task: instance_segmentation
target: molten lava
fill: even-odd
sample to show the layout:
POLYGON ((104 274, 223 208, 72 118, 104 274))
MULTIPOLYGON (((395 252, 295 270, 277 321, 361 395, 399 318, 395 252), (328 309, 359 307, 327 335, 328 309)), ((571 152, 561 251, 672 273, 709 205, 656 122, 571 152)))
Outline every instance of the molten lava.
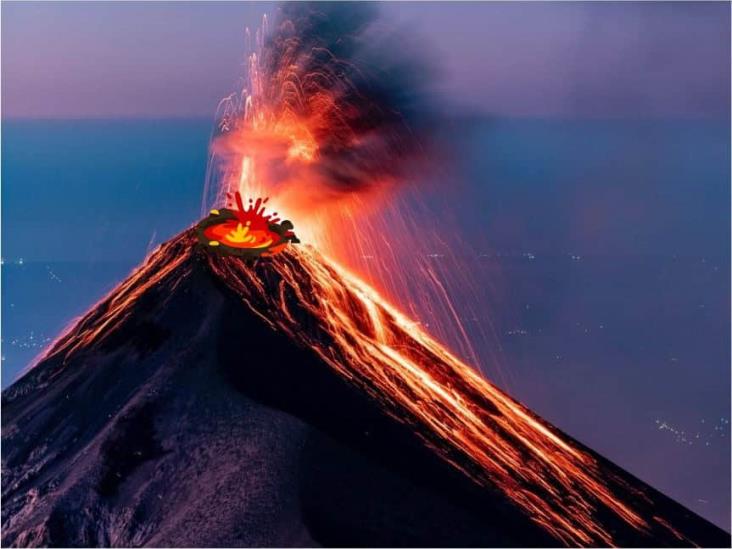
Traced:
POLYGON ((271 256, 282 251, 289 242, 299 242, 292 231, 292 223, 288 221, 280 221, 276 213, 265 215, 265 205, 269 198, 255 200, 250 199, 246 210, 243 205, 241 195, 238 191, 234 193, 237 209, 212 210, 209 217, 198 224, 198 236, 201 243, 228 254, 248 257, 271 256))
POLYGON ((609 523, 620 520, 640 530, 653 528, 631 502, 616 497, 616 489, 628 490, 619 479, 601 475, 594 457, 577 447, 560 433, 475 373, 474 369, 460 361, 363 282, 308 246, 281 256, 272 268, 252 270, 235 261, 209 256, 209 265, 213 272, 239 295, 245 303, 276 330, 281 330, 320 355, 334 370, 367 392, 398 420, 412 425, 428 445, 480 484, 497 487, 557 539, 567 545, 613 545, 612 529, 597 519, 600 509, 613 513, 609 523), (312 330, 302 330, 302 319, 320 318, 320 324, 312 330))

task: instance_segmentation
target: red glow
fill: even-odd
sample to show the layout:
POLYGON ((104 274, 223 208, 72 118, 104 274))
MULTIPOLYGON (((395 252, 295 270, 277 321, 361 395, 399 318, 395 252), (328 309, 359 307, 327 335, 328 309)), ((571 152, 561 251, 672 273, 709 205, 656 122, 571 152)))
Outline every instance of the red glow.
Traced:
POLYGON ((234 211, 240 223, 251 225, 252 230, 267 230, 270 224, 281 221, 276 212, 265 215, 265 204, 269 201, 269 197, 263 199, 258 197, 255 202, 251 197, 248 201, 248 206, 245 210, 243 204, 241 195, 238 191, 234 193, 234 197, 237 207, 234 211))
POLYGON ((268 230, 254 230, 249 228, 249 225, 236 221, 226 221, 223 223, 211 226, 205 229, 204 233, 211 242, 221 242, 229 246, 237 248, 265 248, 271 245, 278 236, 268 230))

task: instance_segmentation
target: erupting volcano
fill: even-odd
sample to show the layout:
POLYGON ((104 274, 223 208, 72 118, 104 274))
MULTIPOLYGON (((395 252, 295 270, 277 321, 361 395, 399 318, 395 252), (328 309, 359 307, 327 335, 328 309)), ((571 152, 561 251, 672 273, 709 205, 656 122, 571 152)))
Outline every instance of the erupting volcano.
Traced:
MULTIPOLYGON (((3 544, 17 546, 303 546, 316 544, 346 546, 729 546, 730 536, 548 424, 483 377, 405 314, 413 300, 403 285, 409 274, 422 272, 440 288, 435 272, 421 270, 404 251, 416 245, 407 212, 399 212, 404 226, 389 225, 396 219, 385 214, 412 161, 424 153, 432 120, 414 78, 416 65, 392 55, 387 63, 363 44, 373 43, 371 6, 286 6, 274 31, 258 33, 244 91, 223 104, 204 205, 209 217, 156 249, 131 275, 58 338, 31 369, 3 393, 3 544), (303 243, 297 246, 292 224, 264 211, 266 195, 296 226, 303 243), (357 259, 378 248, 380 261, 372 270, 358 268, 357 259)), ((454 325, 456 314, 439 317, 442 325, 454 325)))

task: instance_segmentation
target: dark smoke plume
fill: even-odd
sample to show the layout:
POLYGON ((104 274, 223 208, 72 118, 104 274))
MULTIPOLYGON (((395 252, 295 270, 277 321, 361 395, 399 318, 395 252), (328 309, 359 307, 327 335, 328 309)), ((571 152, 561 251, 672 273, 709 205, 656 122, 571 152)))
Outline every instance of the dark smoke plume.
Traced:
POLYGON ((314 124, 313 133, 319 147, 317 169, 332 188, 350 191, 360 189, 376 182, 398 178, 406 165, 428 146, 437 118, 436 104, 427 89, 436 72, 407 36, 387 31, 379 18, 377 7, 366 3, 329 3, 289 3, 280 7, 272 33, 266 40, 261 61, 263 76, 263 101, 278 110, 291 112, 299 118, 310 120, 317 118, 319 109, 328 109, 323 122, 314 124))

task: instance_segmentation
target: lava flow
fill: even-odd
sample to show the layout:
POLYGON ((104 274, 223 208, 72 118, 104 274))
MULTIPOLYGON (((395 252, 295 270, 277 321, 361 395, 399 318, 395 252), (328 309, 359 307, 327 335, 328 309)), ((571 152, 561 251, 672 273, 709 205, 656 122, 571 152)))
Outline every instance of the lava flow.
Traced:
POLYGON ((211 270, 272 328, 283 331, 299 343, 315 351, 331 368, 375 398, 396 420, 410 424, 421 437, 445 459, 480 484, 497 488, 560 542, 569 545, 614 545, 613 531, 619 522, 639 531, 639 538, 670 526, 649 513, 650 500, 617 477, 601 469, 596 458, 475 373, 474 369, 462 362, 359 279, 306 245, 276 257, 271 264, 250 269, 233 258, 207 257, 211 270), (629 500, 619 494, 634 494, 629 500))
MULTIPOLYGON (((239 257, 222 255, 198 245, 194 229, 188 231, 154 251, 144 264, 55 343, 42 359, 44 364, 58 365, 42 372, 43 379, 34 381, 42 386, 63 373, 65 365, 102 349, 134 314, 138 304, 150 301, 150 292, 173 295, 203 265, 206 271, 267 326, 319 357, 335 373, 368 395, 394 420, 410 426, 412 431, 439 456, 485 489, 499 493, 560 543, 571 546, 644 545, 686 545, 721 539, 715 530, 707 534, 702 520, 554 428, 486 380, 441 345, 365 283, 309 246, 290 247, 268 260, 252 264, 239 257)), ((31 389, 21 384, 12 391, 19 396, 31 389)), ((241 367, 267 368, 267 364, 248 364, 245 359, 241 367)))

